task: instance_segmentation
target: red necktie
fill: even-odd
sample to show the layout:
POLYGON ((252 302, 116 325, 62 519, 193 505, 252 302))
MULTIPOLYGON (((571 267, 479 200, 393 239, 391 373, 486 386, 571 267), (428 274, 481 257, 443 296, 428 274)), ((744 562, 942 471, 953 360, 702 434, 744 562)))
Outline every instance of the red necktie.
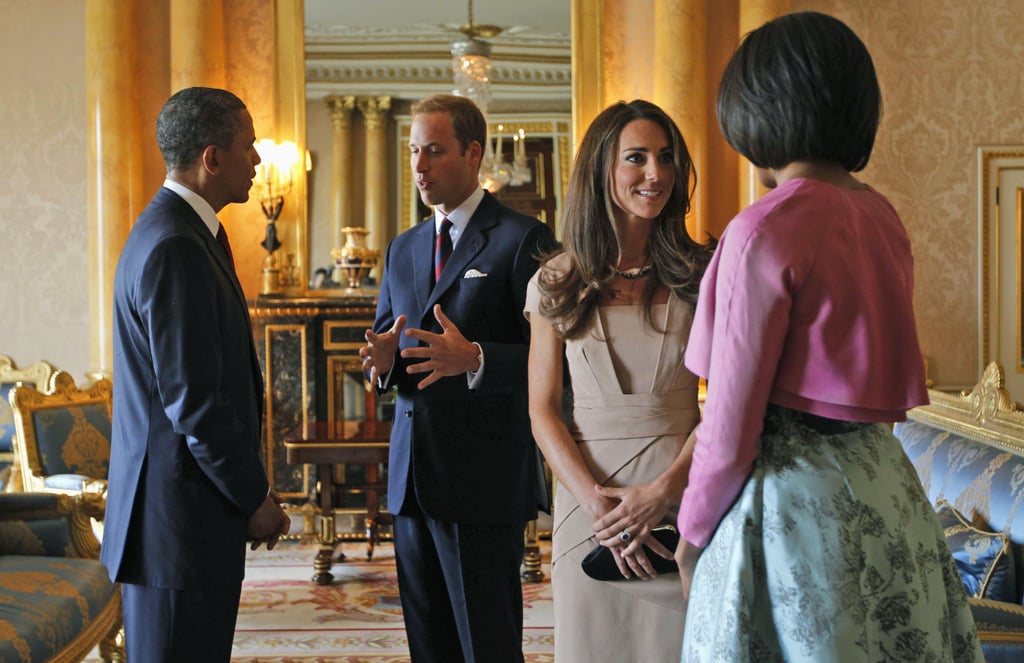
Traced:
POLYGON ((451 255, 453 246, 450 231, 452 223, 448 218, 444 218, 441 224, 441 228, 436 238, 434 257, 434 283, 438 282, 449 257, 451 255))
POLYGON ((224 250, 230 263, 234 269, 233 255, 230 246, 226 232, 222 224, 216 234, 216 238, 224 250))

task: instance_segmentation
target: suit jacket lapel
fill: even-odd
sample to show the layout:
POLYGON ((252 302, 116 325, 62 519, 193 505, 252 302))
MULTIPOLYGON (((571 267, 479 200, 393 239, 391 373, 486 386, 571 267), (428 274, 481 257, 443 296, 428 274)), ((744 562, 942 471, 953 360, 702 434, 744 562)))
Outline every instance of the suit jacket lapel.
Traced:
POLYGON ((211 233, 196 211, 181 197, 169 189, 163 188, 159 193, 166 196, 168 201, 172 201, 197 235, 202 238, 208 250, 212 255, 217 263, 224 272, 226 277, 231 284, 244 311, 248 311, 248 306, 233 266, 217 240, 211 233))
POLYGON ((425 308, 431 293, 431 285, 433 266, 434 228, 434 218, 432 216, 421 222, 417 228, 419 235, 413 243, 412 268, 412 280, 417 303, 421 309, 425 308))
POLYGON ((222 269, 236 294, 246 320, 248 322, 251 362, 253 366, 254 385, 262 419, 263 395, 264 391, 263 376, 256 351, 248 305, 233 265, 216 238, 212 236, 208 228, 192 207, 185 200, 169 189, 164 189, 160 192, 166 191, 182 209, 182 213, 192 228, 203 240, 217 263, 222 269))

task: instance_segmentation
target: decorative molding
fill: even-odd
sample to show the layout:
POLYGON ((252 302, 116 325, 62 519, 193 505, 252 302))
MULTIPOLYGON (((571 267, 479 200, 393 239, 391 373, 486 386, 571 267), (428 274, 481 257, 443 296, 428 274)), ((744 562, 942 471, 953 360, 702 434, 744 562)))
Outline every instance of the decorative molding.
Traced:
POLYGON ((908 412, 908 418, 927 423, 979 439, 1019 455, 1024 454, 1024 411, 1019 410, 1005 387, 1005 375, 1002 367, 996 362, 991 362, 986 368, 980 382, 968 393, 958 394, 929 390, 930 404, 915 408, 908 412))
POLYGON ((348 129, 350 125, 351 112, 355 109, 355 97, 351 95, 341 96, 337 95, 325 97, 324 101, 330 113, 333 129, 337 131, 348 129))
MULTIPOLYGON (((336 25, 307 25, 305 29, 305 43, 318 46, 351 47, 358 45, 375 46, 387 41, 403 43, 442 42, 447 43, 462 36, 460 24, 441 24, 437 25, 419 25, 408 28, 382 28, 336 25)), ((512 49, 533 46, 543 46, 555 48, 570 48, 571 35, 557 32, 545 33, 526 26, 511 26, 503 29, 501 34, 486 40, 495 47, 512 49)))
MULTIPOLYGON (((440 82, 450 85, 453 81, 450 61, 443 64, 425 63, 391 63, 372 62, 348 64, 323 64, 308 62, 306 66, 307 82, 323 82, 342 83, 372 81, 380 83, 391 82, 405 83, 414 82, 440 82)), ((561 68, 519 65, 492 62, 492 85, 504 84, 525 85, 569 86, 571 73, 561 68)))
POLYGON ((358 97, 356 100, 356 105, 363 117, 367 130, 382 129, 391 106, 391 98, 388 96, 380 96, 376 97, 358 97))
POLYGON ((250 318, 273 318, 296 317, 303 318, 318 315, 354 316, 363 314, 368 310, 372 318, 375 308, 371 304, 363 306, 289 306, 270 308, 249 306, 250 318))

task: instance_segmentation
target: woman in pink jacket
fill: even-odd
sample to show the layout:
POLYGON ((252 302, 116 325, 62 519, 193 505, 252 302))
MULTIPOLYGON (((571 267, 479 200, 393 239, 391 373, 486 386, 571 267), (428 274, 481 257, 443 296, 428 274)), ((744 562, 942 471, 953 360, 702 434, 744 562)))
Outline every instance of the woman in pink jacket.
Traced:
POLYGON ((881 96, 871 57, 858 37, 843 22, 821 13, 801 12, 773 20, 746 36, 727 67, 718 92, 717 114, 726 141, 756 166, 760 179, 771 191, 731 220, 703 279, 684 364, 708 381, 708 395, 678 520, 682 540, 676 554, 689 600, 682 661, 982 661, 975 626, 937 518, 889 425, 928 400, 913 311, 911 245, 896 211, 882 195, 852 175, 867 165, 881 113, 881 96))

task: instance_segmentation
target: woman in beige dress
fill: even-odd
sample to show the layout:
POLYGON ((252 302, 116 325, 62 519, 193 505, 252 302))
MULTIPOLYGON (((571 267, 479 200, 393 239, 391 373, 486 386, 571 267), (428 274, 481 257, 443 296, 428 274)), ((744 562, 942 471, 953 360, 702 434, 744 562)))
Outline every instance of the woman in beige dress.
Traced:
POLYGON ((677 574, 655 574, 650 557, 672 558, 671 551, 650 537, 651 529, 674 521, 690 463, 689 435, 699 419, 697 400, 698 380, 682 364, 701 275, 710 258, 710 249, 689 238, 684 222, 694 181, 692 161, 678 128, 661 109, 647 101, 614 104, 598 115, 585 134, 570 178, 563 232, 564 248, 546 258, 528 290, 526 308, 532 334, 529 360, 531 417, 534 436, 558 480, 555 496, 552 575, 555 610, 555 656, 558 663, 637 660, 654 662, 679 660, 685 608, 677 574), (621 580, 595 581, 582 572, 581 561, 599 543, 611 549, 621 580), (563 357, 568 367, 573 393, 572 419, 567 427, 562 414, 563 357))

